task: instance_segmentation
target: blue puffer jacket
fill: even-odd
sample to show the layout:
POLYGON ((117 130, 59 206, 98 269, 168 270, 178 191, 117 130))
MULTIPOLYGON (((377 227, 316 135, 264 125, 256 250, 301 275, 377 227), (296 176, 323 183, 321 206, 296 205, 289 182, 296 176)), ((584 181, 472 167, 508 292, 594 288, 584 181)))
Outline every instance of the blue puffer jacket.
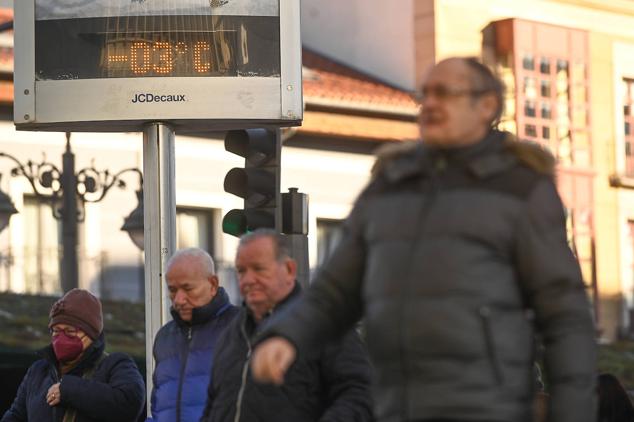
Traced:
POLYGON ((228 323, 237 313, 238 309, 230 303, 225 290, 221 287, 212 301, 208 304, 193 310, 191 323, 186 322, 172 309, 173 320, 162 327, 157 334, 154 345, 153 352, 156 365, 153 377, 153 389, 151 399, 152 417, 147 421, 162 422, 183 422, 198 421, 202 415, 206 402, 216 340, 228 323))

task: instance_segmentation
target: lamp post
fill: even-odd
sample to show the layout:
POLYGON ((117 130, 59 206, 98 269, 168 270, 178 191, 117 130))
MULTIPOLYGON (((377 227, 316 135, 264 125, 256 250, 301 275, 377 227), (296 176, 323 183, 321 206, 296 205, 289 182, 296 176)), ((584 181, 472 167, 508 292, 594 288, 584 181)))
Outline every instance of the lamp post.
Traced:
MULTIPOLYGON (((62 170, 50 162, 35 163, 30 160, 24 165, 16 158, 0 151, 0 156, 12 160, 16 165, 11 171, 11 176, 24 176, 29 182, 35 195, 51 203, 54 218, 62 222, 61 288, 66 292, 78 286, 78 262, 77 258, 78 232, 78 223, 85 220, 85 203, 94 203, 103 200, 110 189, 114 186, 125 189, 126 183, 121 177, 124 173, 135 172, 139 178, 139 189, 136 193, 140 203, 125 220, 122 230, 127 231, 137 246, 142 250, 143 238, 143 203, 142 199, 143 175, 138 168, 128 168, 112 174, 109 170, 98 170, 93 166, 75 171, 75 156, 71 149, 70 138, 71 134, 67 131, 65 151, 62 156, 62 170)), ((0 231, 7 225, 11 215, 17 212, 8 195, 0 191, 0 231)))

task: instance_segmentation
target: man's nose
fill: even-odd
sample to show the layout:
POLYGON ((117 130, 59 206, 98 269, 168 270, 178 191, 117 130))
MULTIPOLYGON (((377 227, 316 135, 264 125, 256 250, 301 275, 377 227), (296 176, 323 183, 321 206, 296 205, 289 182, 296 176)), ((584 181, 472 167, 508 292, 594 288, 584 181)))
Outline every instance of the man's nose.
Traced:
POLYGON ((174 303, 179 304, 181 304, 185 302, 186 297, 185 293, 181 290, 178 290, 175 295, 174 298, 174 303))
POLYGON ((249 270, 244 270, 239 276, 239 283, 242 285, 248 285, 254 282, 253 272, 249 270))
POLYGON ((428 93, 428 95, 426 95, 421 99, 420 99, 419 103, 421 110, 426 109, 428 109, 434 107, 438 105, 440 101, 438 97, 435 93, 428 93))

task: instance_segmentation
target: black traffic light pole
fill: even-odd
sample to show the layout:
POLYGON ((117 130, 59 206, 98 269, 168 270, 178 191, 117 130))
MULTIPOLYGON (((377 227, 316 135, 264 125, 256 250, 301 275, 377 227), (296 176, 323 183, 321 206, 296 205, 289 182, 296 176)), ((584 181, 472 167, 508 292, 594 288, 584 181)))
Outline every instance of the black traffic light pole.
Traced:
POLYGON ((67 139, 66 148, 62 160, 62 173, 60 176, 60 181, 62 186, 63 206, 61 210, 63 224, 62 225, 63 246, 62 259, 62 266, 61 270, 62 278, 61 282, 63 291, 66 292, 78 286, 78 262, 77 258, 78 236, 78 227, 77 190, 77 176, 75 172, 75 158, 70 149, 70 134, 67 134, 67 139))
POLYGON ((225 139, 225 150, 246 158, 244 168, 233 168, 227 174, 224 181, 224 188, 226 192, 236 195, 244 199, 244 209, 233 209, 224 216, 222 224, 224 233, 239 237, 248 232, 261 228, 270 228, 286 235, 288 239, 292 257, 296 260, 298 267, 297 280, 303 287, 307 287, 309 278, 308 247, 308 196, 298 192, 297 188, 291 188, 288 193, 280 194, 281 168, 281 132, 279 128, 274 130, 262 129, 236 130, 227 132, 225 139))
POLYGON ((297 263, 297 280, 303 288, 307 288, 309 284, 310 272, 308 254, 308 195, 298 192, 298 188, 289 188, 289 192, 282 194, 282 231, 288 238, 291 251, 291 256, 297 263))
POLYGON ((269 228, 281 231, 280 163, 281 147, 280 130, 250 129, 246 130, 235 130, 227 132, 225 139, 225 150, 246 158, 244 168, 232 168, 227 174, 224 181, 224 190, 244 199, 244 209, 233 209, 226 214, 222 223, 224 232, 238 237, 249 231, 255 230, 259 228, 269 228))

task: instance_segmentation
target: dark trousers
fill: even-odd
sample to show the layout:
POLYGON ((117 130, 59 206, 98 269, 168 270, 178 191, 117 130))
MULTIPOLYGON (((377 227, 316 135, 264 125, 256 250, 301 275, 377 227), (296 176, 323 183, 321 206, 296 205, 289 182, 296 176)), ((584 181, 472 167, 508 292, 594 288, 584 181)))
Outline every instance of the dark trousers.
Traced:
MULTIPOLYGON (((410 420, 406 422, 472 422, 474 421, 470 421, 451 419, 419 419, 415 420, 410 420)), ((492 421, 490 422, 494 422, 496 421, 492 421)), ((484 422, 486 421, 481 421, 484 422)))
MULTIPOLYGON (((419 419, 415 420, 410 420, 406 422, 473 422, 475 421, 470 421, 451 419, 419 419)), ((497 422, 495 421, 489 421, 492 422, 497 422)), ((481 421, 484 422, 486 421, 481 421)))

